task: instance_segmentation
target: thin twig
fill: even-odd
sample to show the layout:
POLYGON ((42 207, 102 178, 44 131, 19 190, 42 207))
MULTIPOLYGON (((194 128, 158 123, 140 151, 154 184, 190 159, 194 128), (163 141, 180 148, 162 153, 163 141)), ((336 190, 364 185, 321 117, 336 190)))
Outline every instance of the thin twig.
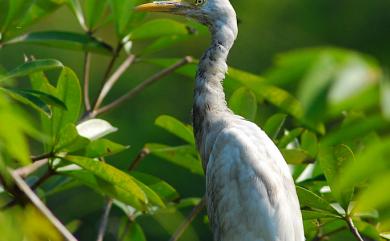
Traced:
POLYGON ((112 206, 113 202, 112 199, 109 199, 107 202, 103 215, 101 219, 101 222, 99 228, 97 239, 97 241, 103 241, 107 226, 109 216, 112 206))
POLYGON ((27 166, 19 168, 14 171, 13 172, 23 178, 25 178, 36 171, 37 170, 48 163, 48 159, 47 158, 35 162, 27 166))
POLYGON ((196 217, 203 209, 205 206, 205 197, 203 197, 201 201, 195 206, 191 212, 184 221, 178 228, 173 235, 170 240, 171 241, 176 241, 181 237, 184 232, 196 217))
POLYGON ((54 172, 49 166, 49 169, 31 186, 31 189, 34 190, 36 189, 51 177, 55 174, 55 170, 54 172))
POLYGON ((349 216, 347 216, 345 220, 346 220, 349 228, 351 232, 358 241, 364 241, 364 240, 360 234, 358 230, 355 226, 351 217, 349 216))
POLYGON ((150 150, 147 148, 145 147, 141 149, 141 150, 134 159, 130 165, 128 169, 130 171, 134 170, 145 157, 150 154, 150 150))
POLYGON ((53 157, 53 153, 49 152, 51 153, 46 153, 39 155, 35 156, 31 156, 31 160, 34 162, 38 161, 52 157, 53 157))
POLYGON ((102 103, 104 99, 115 84, 117 81, 123 74, 127 69, 133 62, 135 58, 135 55, 129 55, 126 59, 111 76, 105 83, 102 88, 95 104, 94 109, 95 111, 99 108, 102 103))
POLYGON ((85 52, 84 63, 84 91, 83 89, 84 95, 84 103, 86 112, 88 112, 92 109, 91 108, 89 93, 89 85, 90 77, 91 59, 91 55, 89 52, 85 52))
POLYGON ((26 195, 31 202, 53 225, 66 240, 71 241, 77 241, 77 240, 66 228, 51 212, 39 198, 31 189, 20 176, 15 173, 14 171, 10 170, 11 175, 19 189, 26 195))
POLYGON ((138 94, 142 91, 147 87, 166 76, 172 73, 179 68, 187 64, 192 62, 192 57, 188 56, 169 67, 159 72, 142 82, 127 93, 111 103, 99 109, 96 109, 95 112, 94 116, 110 111, 115 108, 119 106, 129 99, 130 99, 138 94))

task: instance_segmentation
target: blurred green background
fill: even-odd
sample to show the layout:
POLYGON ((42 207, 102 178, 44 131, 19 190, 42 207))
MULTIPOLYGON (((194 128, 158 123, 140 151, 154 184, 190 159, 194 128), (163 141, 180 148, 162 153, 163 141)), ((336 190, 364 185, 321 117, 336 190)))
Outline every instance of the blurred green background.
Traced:
MULTIPOLYGON (((232 0, 239 19, 239 36, 229 58, 229 65, 261 75, 265 74, 272 65, 275 57, 279 53, 294 49, 319 46, 333 46, 356 50, 374 56, 385 69, 390 63, 390 1, 384 0, 303 0, 299 1, 285 0, 276 1, 266 0, 232 0)), ((177 75, 171 75, 158 82, 121 107, 101 117, 108 120, 121 130, 110 137, 114 140, 132 146, 129 150, 112 158, 112 164, 122 168, 128 165, 145 143, 155 142, 176 144, 178 140, 153 124, 156 117, 162 114, 169 114, 187 123, 191 122, 192 91, 193 80, 177 75)), ((96 233, 104 202, 103 198, 86 188, 78 188, 48 199, 49 206, 55 207, 56 214, 66 223, 72 221, 75 216, 83 216, 82 222, 93 225, 82 225, 76 234, 81 240, 90 240, 96 233)), ((0 49, 0 65, 9 70, 22 63, 25 55, 40 58, 55 58, 76 71, 81 80, 82 75, 83 53, 39 46, 19 44, 0 49)), ((183 197, 200 196, 204 193, 203 178, 185 171, 178 167, 151 156, 144 159, 138 169, 162 178, 175 187, 183 197)), ((62 7, 53 14, 43 19, 29 29, 33 30, 66 30, 82 32, 76 19, 68 8, 62 7)), ((109 96, 107 102, 120 95, 158 70, 160 68, 142 64, 133 65, 121 79, 109 96)), ((190 55, 198 58, 208 45, 209 35, 195 35, 188 40, 160 52, 155 56, 176 57, 190 55)), ((167 240, 170 236, 161 223, 173 222, 171 230, 176 227, 175 218, 168 215, 161 218, 160 223, 153 218, 143 217, 140 222, 149 240, 167 240)), ((110 58, 99 55, 93 55, 92 94, 96 95, 104 69, 110 58)), ((109 25, 96 34, 113 44, 115 40, 113 27, 109 25)), ((210 240, 210 234, 205 225, 196 225, 198 240, 210 240)), ((114 209, 110 219, 110 227, 113 231, 119 222, 119 211, 114 209)), ((195 224, 204 222, 202 216, 196 220, 195 224)), ((37 154, 42 150, 38 149, 31 152, 37 154)), ((109 230, 106 240, 111 240, 109 230)), ((193 237, 182 240, 197 240, 193 237)), ((189 21, 178 17, 179 21, 189 21)), ((135 49, 142 47, 135 45, 135 49)), ((153 15, 153 19, 159 16, 153 15)))

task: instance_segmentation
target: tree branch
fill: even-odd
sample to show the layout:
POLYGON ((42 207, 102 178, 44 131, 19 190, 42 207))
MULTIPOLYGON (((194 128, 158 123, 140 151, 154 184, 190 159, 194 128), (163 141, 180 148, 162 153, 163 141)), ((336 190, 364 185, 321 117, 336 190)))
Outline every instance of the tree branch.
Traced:
POLYGON ((128 169, 130 171, 134 170, 145 157, 150 154, 150 150, 147 148, 145 147, 140 150, 142 151, 140 151, 132 162, 128 169))
POLYGON ((99 228, 97 239, 97 241, 103 241, 107 226, 109 215, 110 212, 112 207, 113 202, 112 199, 109 199, 107 202, 103 215, 101 219, 101 222, 99 228))
POLYGON ((35 156, 31 156, 31 160, 34 162, 49 158, 54 156, 54 154, 50 152, 51 153, 46 153, 39 155, 35 156))
POLYGON ((91 59, 91 55, 89 52, 85 52, 84 67, 84 91, 83 89, 84 95, 84 103, 86 112, 87 112, 91 111, 91 107, 89 93, 89 85, 90 77, 91 59))
POLYGON ((35 207, 49 220, 58 231, 66 240, 73 241, 77 241, 77 240, 66 228, 51 212, 39 198, 31 189, 23 179, 12 170, 10 170, 11 175, 19 189, 24 193, 35 207))
POLYGON ((127 69, 133 62, 135 58, 135 55, 129 55, 126 59, 118 68, 112 75, 105 83, 103 86, 97 99, 93 110, 97 110, 99 108, 102 103, 104 99, 115 84, 117 81, 127 69))
POLYGON ((185 221, 180 225, 171 238, 170 241, 176 241, 181 237, 184 232, 196 217, 203 209, 205 206, 205 197, 203 197, 201 201, 195 206, 191 212, 187 217, 185 221))
POLYGON ((48 159, 47 158, 35 162, 30 165, 23 167, 20 168, 13 171, 15 174, 23 178, 25 178, 40 168, 48 163, 48 159))
POLYGON ((350 216, 346 216, 346 217, 345 221, 346 219, 349 228, 351 232, 358 241, 364 241, 364 240, 360 234, 358 230, 355 226, 351 217, 350 216))
POLYGON ((94 116, 110 111, 115 108, 119 106, 129 99, 130 99, 135 96, 141 92, 147 87, 166 76, 172 73, 179 68, 187 64, 192 62, 192 57, 188 56, 186 56, 181 60, 169 67, 159 72, 142 82, 134 88, 127 93, 111 103, 99 109, 96 109, 95 112, 94 116))

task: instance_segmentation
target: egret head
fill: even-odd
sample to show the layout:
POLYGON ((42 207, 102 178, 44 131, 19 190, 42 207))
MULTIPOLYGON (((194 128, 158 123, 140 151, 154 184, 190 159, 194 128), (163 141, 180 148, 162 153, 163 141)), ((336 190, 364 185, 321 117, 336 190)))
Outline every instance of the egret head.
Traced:
POLYGON ((236 22, 236 17, 235 12, 229 1, 230 0, 167 0, 169 1, 163 0, 165 1, 156 1, 149 3, 144 4, 137 7, 136 8, 137 11, 162 12, 169 13, 177 15, 181 15, 193 18, 204 24, 209 25, 213 25, 220 20, 223 23, 230 22, 233 18, 236 22))

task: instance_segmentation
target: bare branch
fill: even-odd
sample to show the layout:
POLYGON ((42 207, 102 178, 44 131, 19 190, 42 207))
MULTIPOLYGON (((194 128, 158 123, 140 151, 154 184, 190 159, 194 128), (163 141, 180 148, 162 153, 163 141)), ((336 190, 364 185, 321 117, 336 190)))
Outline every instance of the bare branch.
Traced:
POLYGON ((66 228, 51 212, 39 198, 31 189, 23 179, 18 175, 14 171, 10 170, 11 175, 19 189, 26 195, 31 202, 53 225, 66 240, 73 241, 77 241, 77 240, 66 228))
POLYGON ((191 212, 187 217, 185 221, 180 225, 171 238, 170 241, 176 241, 181 237, 184 232, 196 217, 203 209, 205 206, 205 197, 203 197, 201 201, 195 206, 191 212))
POLYGON ((106 82, 101 90, 94 107, 94 111, 98 109, 102 103, 104 99, 115 84, 117 81, 127 69, 133 62, 135 59, 135 55, 129 55, 126 59, 118 68, 106 82))
POLYGON ((89 85, 90 77, 91 59, 91 55, 89 52, 85 52, 84 67, 84 103, 86 112, 88 112, 92 109, 91 108, 89 93, 89 85))
POLYGON ((15 174, 23 178, 25 178, 40 168, 48 163, 48 159, 47 158, 35 162, 30 165, 17 169, 14 172, 13 170, 14 174, 15 174))
POLYGON ((34 162, 38 161, 52 157, 53 157, 53 153, 46 153, 39 155, 35 156, 31 156, 31 160, 34 162))
POLYGON ((346 219, 348 226, 351 232, 358 241, 364 241, 364 240, 360 234, 358 230, 355 226, 351 217, 349 216, 347 216, 346 219))
POLYGON ((147 87, 166 76, 172 73, 179 68, 187 64, 192 62, 192 57, 188 56, 187 56, 182 59, 176 63, 165 69, 159 72, 142 82, 134 88, 127 93, 111 103, 99 109, 95 109, 95 113, 94 116, 110 111, 115 108, 119 106, 129 99, 130 99, 135 96, 141 92, 147 87))
POLYGON ((113 202, 112 199, 109 199, 107 202, 103 215, 101 219, 101 224, 100 222, 99 230, 97 238, 97 241, 103 241, 107 226, 109 215, 110 212, 112 207, 113 202))
POLYGON ((134 170, 145 157, 150 154, 150 150, 149 149, 144 147, 144 148, 140 149, 142 150, 140 151, 132 162, 129 168, 127 169, 130 171, 134 170))

